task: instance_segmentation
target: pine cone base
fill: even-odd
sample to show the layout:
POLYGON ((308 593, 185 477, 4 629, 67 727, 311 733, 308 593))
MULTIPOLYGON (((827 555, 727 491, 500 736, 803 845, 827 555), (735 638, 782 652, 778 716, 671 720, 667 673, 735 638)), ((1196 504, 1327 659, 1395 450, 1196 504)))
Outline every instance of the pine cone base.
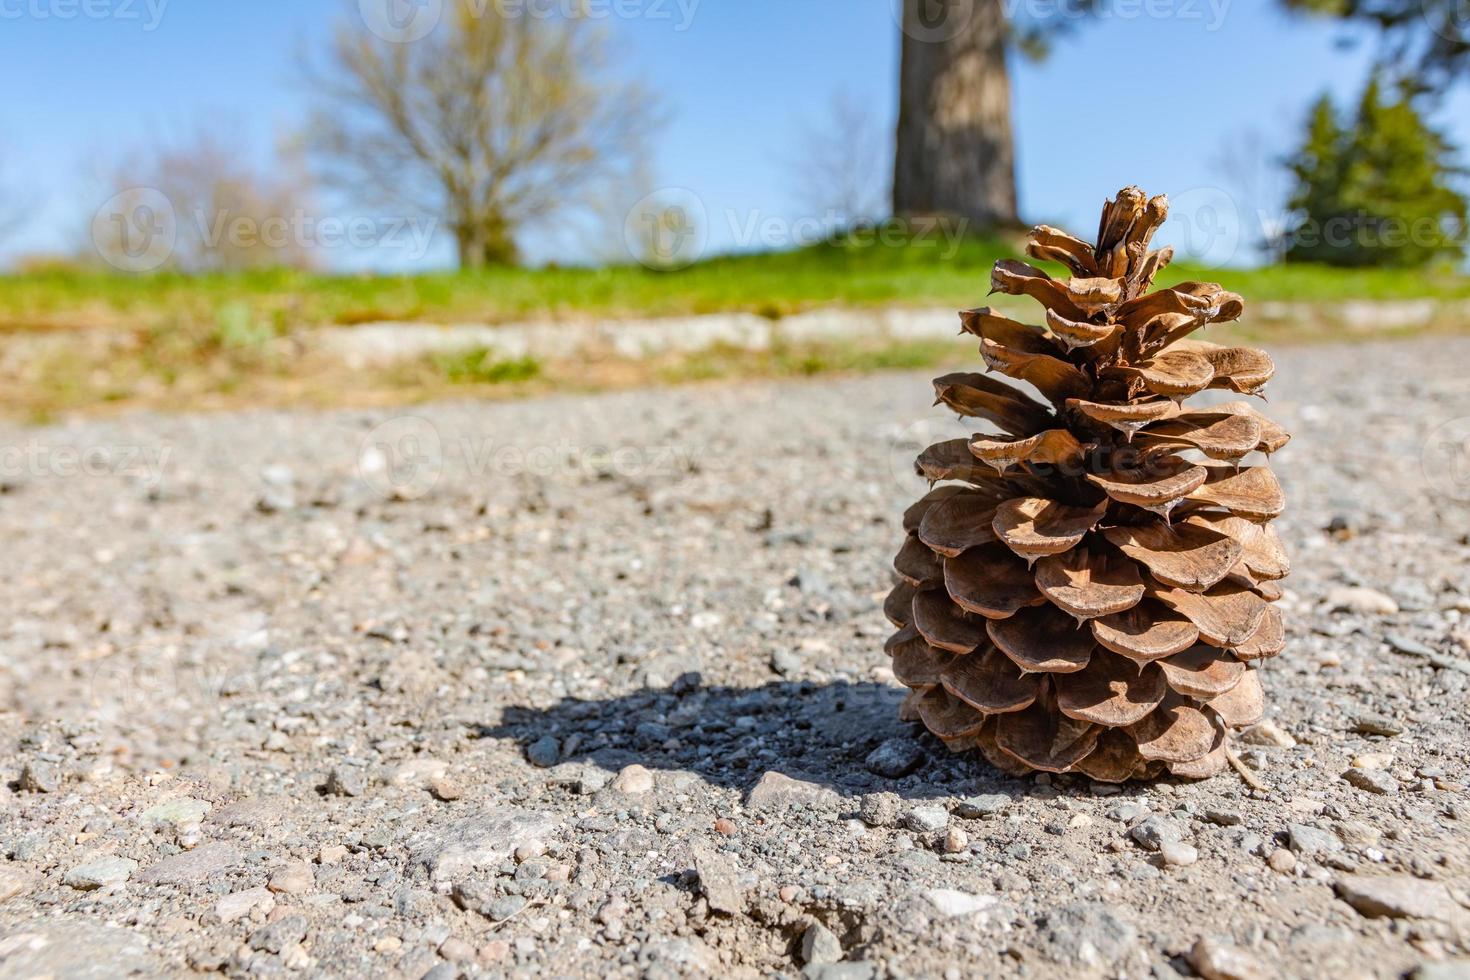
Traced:
POLYGON ((932 490, 904 513, 905 540, 893 563, 898 579, 883 608, 897 630, 886 644, 895 677, 911 690, 902 710, 957 752, 975 750, 1006 773, 1077 772, 1104 783, 1171 775, 1203 779, 1227 768, 1230 731, 1259 721, 1265 708, 1259 666, 1286 644, 1277 599, 1290 562, 1270 522, 1286 506, 1281 487, 1267 466, 1247 462, 1283 447, 1290 436, 1244 400, 1186 409, 1187 397, 1210 389, 1259 396, 1275 370, 1265 352, 1191 339, 1200 328, 1241 317, 1244 300, 1213 283, 1189 282, 1149 291, 1173 250, 1149 250, 1150 239, 1167 215, 1167 200, 1129 187, 1105 205, 1094 245, 1043 225, 1031 232, 1028 255, 1065 266, 1071 275, 1059 280, 1024 262, 1002 260, 992 274, 992 290, 1035 298, 1044 309, 1044 325, 1025 325, 985 308, 961 312, 962 330, 977 337, 988 373, 949 374, 934 381, 937 402, 997 430, 930 446, 915 461, 932 490), (1026 384, 1039 398, 996 378, 995 373, 1026 384))

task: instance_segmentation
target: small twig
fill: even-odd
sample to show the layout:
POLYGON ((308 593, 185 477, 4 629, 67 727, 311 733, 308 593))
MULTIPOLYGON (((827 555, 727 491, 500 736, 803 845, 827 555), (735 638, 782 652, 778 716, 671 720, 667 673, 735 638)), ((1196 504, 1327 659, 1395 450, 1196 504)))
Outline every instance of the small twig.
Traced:
POLYGON ((1247 785, 1261 791, 1269 791, 1269 787, 1260 781, 1233 751, 1226 749, 1226 755, 1229 763, 1247 785))

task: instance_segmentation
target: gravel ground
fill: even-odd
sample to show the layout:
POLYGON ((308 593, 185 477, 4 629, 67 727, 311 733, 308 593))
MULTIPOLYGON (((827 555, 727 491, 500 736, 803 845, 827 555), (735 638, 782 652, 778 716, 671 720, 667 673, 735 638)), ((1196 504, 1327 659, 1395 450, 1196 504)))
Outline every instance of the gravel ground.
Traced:
POLYGON ((0 977, 165 975, 458 976, 1128 976, 1467 976, 1470 858, 1466 789, 1470 617, 1470 466, 1449 449, 1470 430, 1470 340, 1280 351, 1270 410, 1298 436, 1274 461, 1292 501, 1281 527, 1296 561, 1285 601, 1291 644, 1266 670, 1270 715, 1241 748, 1263 790, 1235 776, 1116 789, 1069 777, 1010 779, 898 722, 879 609, 902 508, 922 491, 906 460, 954 423, 930 411, 925 375, 699 387, 494 405, 433 405, 404 418, 361 412, 133 417, 40 430, 0 429, 0 532, 6 544, 0 611, 0 977))

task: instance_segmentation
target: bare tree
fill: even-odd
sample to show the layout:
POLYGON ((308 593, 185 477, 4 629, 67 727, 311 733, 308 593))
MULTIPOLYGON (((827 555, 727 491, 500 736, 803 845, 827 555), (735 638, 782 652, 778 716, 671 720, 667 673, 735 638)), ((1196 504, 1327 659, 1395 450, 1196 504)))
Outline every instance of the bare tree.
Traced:
POLYGON ((268 171, 252 165, 240 151, 237 139, 227 139, 217 127, 200 126, 187 137, 133 153, 109 178, 114 196, 91 225, 92 244, 105 261, 122 268, 151 268, 163 265, 194 271, 226 271, 274 267, 306 268, 314 265, 310 232, 310 179, 300 161, 289 152, 277 153, 268 171))
POLYGON ((428 35, 408 43, 386 40, 349 18, 338 27, 325 70, 312 72, 321 100, 312 128, 312 145, 325 177, 374 205, 406 209, 440 218, 454 234, 461 267, 474 268, 516 259, 516 233, 565 212, 589 205, 634 162, 659 118, 651 97, 636 83, 622 79, 613 67, 613 49, 601 27, 583 16, 558 16, 474 0, 446 0, 443 18, 428 35))
POLYGON ((802 136, 789 163, 793 189, 801 207, 812 212, 833 212, 839 226, 849 228, 877 221, 884 216, 887 193, 888 164, 892 151, 890 142, 863 101, 849 92, 837 92, 832 97, 825 118, 807 122, 802 128, 802 136))

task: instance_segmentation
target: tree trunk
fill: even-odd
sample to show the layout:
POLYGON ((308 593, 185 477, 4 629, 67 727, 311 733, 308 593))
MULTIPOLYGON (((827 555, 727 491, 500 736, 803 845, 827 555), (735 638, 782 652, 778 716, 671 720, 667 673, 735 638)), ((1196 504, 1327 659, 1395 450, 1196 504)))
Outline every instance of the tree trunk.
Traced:
POLYGON ((898 131, 893 196, 895 215, 947 214, 969 220, 973 230, 1018 225, 1013 137, 1006 51, 1007 27, 1002 0, 905 0, 898 131))

